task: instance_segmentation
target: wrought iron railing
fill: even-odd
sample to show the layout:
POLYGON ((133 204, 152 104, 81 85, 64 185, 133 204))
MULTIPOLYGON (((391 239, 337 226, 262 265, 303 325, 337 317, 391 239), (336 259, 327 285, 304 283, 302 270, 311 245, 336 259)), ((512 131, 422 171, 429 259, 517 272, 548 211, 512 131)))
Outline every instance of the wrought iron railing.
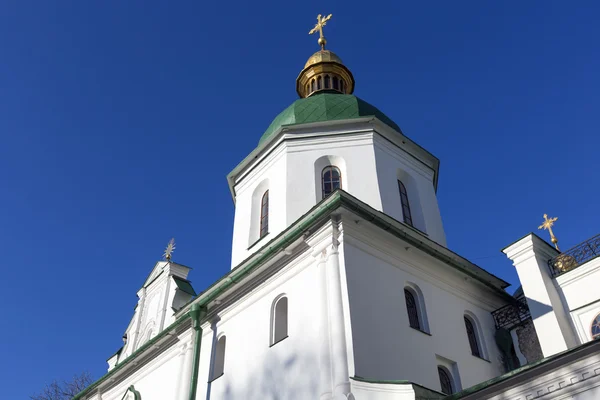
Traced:
POLYGON ((518 324, 527 320, 531 317, 528 306, 524 297, 521 297, 511 304, 502 307, 496 310, 491 313, 495 321, 496 329, 503 328, 509 329, 518 324))
POLYGON ((557 276, 574 269, 600 255, 600 234, 599 234, 576 246, 564 252, 549 260, 548 263, 552 276, 556 277, 557 276))

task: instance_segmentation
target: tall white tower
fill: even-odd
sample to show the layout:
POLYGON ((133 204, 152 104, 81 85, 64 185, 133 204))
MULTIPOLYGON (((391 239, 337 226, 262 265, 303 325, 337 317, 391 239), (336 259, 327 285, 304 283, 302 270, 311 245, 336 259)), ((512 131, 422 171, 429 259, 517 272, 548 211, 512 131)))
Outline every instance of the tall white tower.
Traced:
POLYGON ((257 147, 227 177, 236 206, 232 250, 232 268, 286 228, 319 202, 333 189, 339 187, 378 210, 425 234, 434 241, 445 246, 446 241, 436 195, 439 160, 403 134, 398 125, 374 106, 353 95, 355 81, 350 71, 332 51, 322 49, 311 56, 298 76, 296 86, 300 98, 277 115, 260 139, 257 147))

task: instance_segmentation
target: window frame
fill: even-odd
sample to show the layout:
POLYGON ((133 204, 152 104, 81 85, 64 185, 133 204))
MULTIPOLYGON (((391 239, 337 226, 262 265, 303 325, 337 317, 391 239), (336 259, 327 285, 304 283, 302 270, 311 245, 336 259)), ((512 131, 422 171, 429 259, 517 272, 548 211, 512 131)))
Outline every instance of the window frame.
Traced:
POLYGON ((212 363, 210 382, 214 381, 224 375, 225 361, 227 340, 226 339, 226 335, 222 334, 217 340, 214 349, 214 355, 212 363), (220 366, 220 370, 221 371, 217 370, 217 366, 220 366))
POLYGON ((418 301, 413 291, 406 287, 404 289, 405 300, 408 318, 409 320, 409 326, 414 329, 423 331, 420 317, 418 301))
POLYGON ((284 340, 289 337, 289 300, 286 294, 282 294, 275 299, 271 308, 271 318, 270 341, 270 347, 271 347, 284 340), (279 314, 280 307, 284 307, 282 302, 285 302, 285 311, 284 316, 279 314), (283 316, 284 319, 284 326, 278 325, 278 323, 283 316), (284 329, 284 332, 278 332, 278 329, 284 329))
POLYGON ((343 187, 342 175, 341 171, 337 166, 333 165, 327 165, 322 169, 321 174, 321 183, 322 199, 327 197, 337 189, 342 189, 343 187), (331 177, 328 182, 331 186, 329 193, 325 194, 325 175, 329 170, 331 173, 331 177), (334 182, 337 180, 333 179, 333 174, 334 170, 338 174, 337 181, 338 186, 334 188, 334 182))
POLYGON ((259 233, 259 240, 268 235, 269 231, 269 190, 267 189, 264 193, 261 198, 260 207, 260 212, 259 233))
POLYGON ((401 205, 402 210, 403 222, 409 226, 414 227, 414 222, 412 216, 408 194, 408 193, 404 184, 400 179, 397 179, 401 205))
POLYGON ((596 339, 600 338, 600 313, 593 318, 591 323, 590 326, 590 333, 592 340, 596 340, 596 339), (596 333, 593 332, 597 329, 596 333))
POLYGON ((456 391, 456 383, 454 382, 454 378, 451 372, 444 366, 438 364, 437 367, 438 374, 438 378, 440 385, 440 392, 447 395, 453 395, 456 391), (448 385, 449 383, 450 389, 450 393, 444 391, 444 382, 442 382, 443 375, 447 380, 448 385))

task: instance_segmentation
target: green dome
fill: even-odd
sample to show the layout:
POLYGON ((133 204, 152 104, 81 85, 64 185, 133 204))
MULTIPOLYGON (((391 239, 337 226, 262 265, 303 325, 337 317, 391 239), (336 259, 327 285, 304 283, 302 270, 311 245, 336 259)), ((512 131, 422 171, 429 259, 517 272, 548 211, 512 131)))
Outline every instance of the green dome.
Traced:
POLYGON ((282 126, 325 121, 339 120, 373 116, 400 132, 400 128, 389 118, 377 108, 353 95, 322 92, 306 98, 298 99, 278 115, 272 122, 262 136, 259 142, 260 143, 268 139, 282 126))

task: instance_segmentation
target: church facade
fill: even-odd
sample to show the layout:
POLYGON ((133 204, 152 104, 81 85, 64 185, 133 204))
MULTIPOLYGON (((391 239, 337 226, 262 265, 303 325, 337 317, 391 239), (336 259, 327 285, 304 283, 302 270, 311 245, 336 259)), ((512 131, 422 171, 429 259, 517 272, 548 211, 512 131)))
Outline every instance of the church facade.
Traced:
POLYGON ((513 297, 506 292, 507 283, 448 249, 436 195, 439 167, 438 159, 403 134, 397 124, 371 104, 353 95, 355 82, 350 70, 333 51, 326 50, 322 29, 329 17, 318 19, 320 50, 310 57, 296 80, 299 99, 279 114, 260 139, 258 146, 227 177, 235 206, 230 272, 198 295, 188 279, 189 268, 169 259, 157 263, 138 293, 138 303, 124 337, 124 347, 108 359, 109 372, 75 398, 85 400, 358 399, 381 400, 410 399, 600 399, 600 391, 600 323, 600 257, 600 237, 593 238, 572 251, 561 253, 535 235, 528 235, 503 250, 516 267, 523 287, 513 297))

